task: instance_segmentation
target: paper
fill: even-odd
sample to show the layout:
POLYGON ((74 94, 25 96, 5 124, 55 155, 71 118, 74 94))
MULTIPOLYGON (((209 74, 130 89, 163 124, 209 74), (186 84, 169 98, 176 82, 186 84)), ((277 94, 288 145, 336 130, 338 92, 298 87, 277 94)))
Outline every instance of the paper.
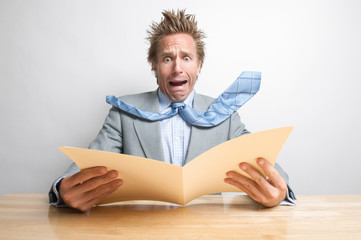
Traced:
POLYGON ((116 191, 103 200, 100 204, 129 200, 153 200, 169 202, 184 205, 196 198, 203 195, 222 192, 241 192, 238 188, 224 182, 226 172, 233 170, 244 175, 247 175, 239 169, 239 163, 246 162, 263 172, 256 162, 259 157, 263 157, 274 166, 278 155, 284 143, 293 129, 293 127, 283 127, 254 133, 242 136, 223 143, 200 155, 182 167, 155 160, 134 156, 116 153, 87 149, 64 147, 58 148, 74 161, 80 169, 83 169, 96 166, 104 166, 118 171, 120 177, 123 181, 123 185, 116 191))

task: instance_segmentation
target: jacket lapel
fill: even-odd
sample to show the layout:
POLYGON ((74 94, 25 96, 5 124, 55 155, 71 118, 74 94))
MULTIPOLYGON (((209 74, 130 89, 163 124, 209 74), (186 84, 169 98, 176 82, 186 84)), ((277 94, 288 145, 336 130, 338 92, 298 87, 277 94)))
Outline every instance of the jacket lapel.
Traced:
MULTIPOLYGON (((206 138, 208 137, 204 135, 210 131, 204 131, 204 128, 192 126, 189 146, 185 163, 187 163, 199 155, 207 150, 208 150, 207 145, 202 144, 206 138)), ((201 96, 196 93, 195 92, 193 107, 196 111, 205 112, 209 107, 209 103, 206 102, 201 96)))
MULTIPOLYGON (((160 135, 160 125, 158 121, 154 122, 142 120, 137 118, 133 123, 136 133, 146 158, 157 160, 164 161, 164 156, 161 144, 160 135)), ((158 99, 157 90, 152 92, 150 98, 147 98, 143 105, 139 107, 143 110, 153 112, 159 112, 159 103, 158 99)))

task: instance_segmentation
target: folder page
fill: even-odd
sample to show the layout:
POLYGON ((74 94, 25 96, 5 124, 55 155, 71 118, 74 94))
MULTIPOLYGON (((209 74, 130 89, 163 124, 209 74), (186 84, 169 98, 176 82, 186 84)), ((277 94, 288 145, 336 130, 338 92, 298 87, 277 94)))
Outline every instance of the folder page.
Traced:
POLYGON ((80 169, 83 169, 96 166, 105 166, 110 170, 117 170, 119 178, 123 180, 123 185, 116 191, 103 200, 100 204, 129 200, 154 200, 177 203, 181 204, 183 201, 183 194, 182 167, 177 166, 155 160, 134 156, 109 152, 87 149, 64 147, 60 147, 59 149, 75 162, 80 169))
POLYGON ((293 127, 283 127, 249 134, 230 140, 215 147, 202 154, 184 166, 183 174, 185 197, 185 204, 193 199, 202 195, 223 192, 240 192, 241 190, 223 181, 226 177, 226 172, 231 171, 235 171, 246 176, 248 175, 239 169, 240 162, 247 162, 264 174, 263 170, 257 165, 256 160, 260 157, 264 158, 274 166, 278 155, 282 147, 293 129, 293 127))

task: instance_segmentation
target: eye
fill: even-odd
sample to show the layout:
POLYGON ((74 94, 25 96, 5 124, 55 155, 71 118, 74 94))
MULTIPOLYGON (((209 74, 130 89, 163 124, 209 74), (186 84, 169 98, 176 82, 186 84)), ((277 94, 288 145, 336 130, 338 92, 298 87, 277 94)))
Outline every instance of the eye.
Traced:
POLYGON ((164 62, 170 62, 171 60, 171 58, 169 57, 165 57, 164 60, 164 62))
POLYGON ((188 57, 184 57, 185 62, 186 61, 190 61, 191 59, 191 58, 187 56, 188 57))

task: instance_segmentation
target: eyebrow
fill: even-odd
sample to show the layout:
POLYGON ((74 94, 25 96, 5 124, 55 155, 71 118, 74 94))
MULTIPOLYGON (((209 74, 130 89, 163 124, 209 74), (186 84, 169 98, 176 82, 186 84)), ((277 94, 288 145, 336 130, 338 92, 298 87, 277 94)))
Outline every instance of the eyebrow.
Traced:
MULTIPOLYGON (((162 57, 170 55, 174 55, 174 52, 176 51, 165 51, 161 53, 160 56, 162 57)), ((190 52, 186 51, 181 51, 180 53, 184 55, 190 56, 194 55, 190 52)))

